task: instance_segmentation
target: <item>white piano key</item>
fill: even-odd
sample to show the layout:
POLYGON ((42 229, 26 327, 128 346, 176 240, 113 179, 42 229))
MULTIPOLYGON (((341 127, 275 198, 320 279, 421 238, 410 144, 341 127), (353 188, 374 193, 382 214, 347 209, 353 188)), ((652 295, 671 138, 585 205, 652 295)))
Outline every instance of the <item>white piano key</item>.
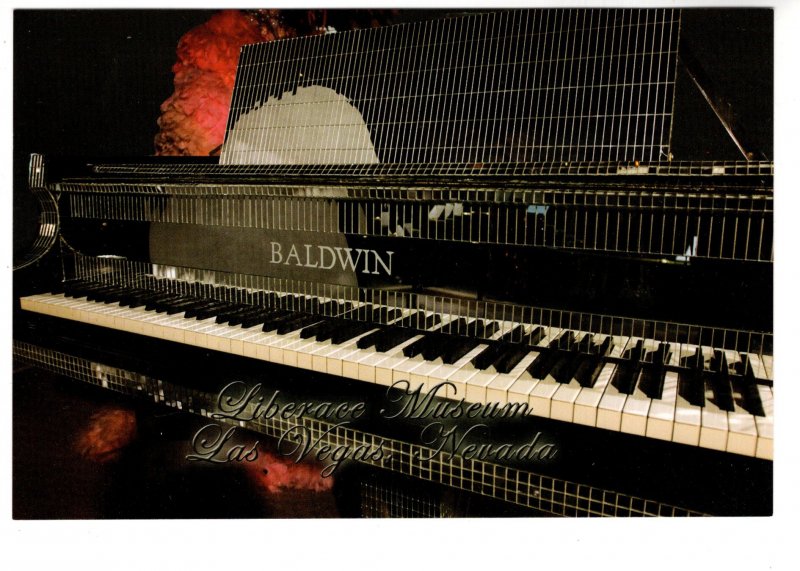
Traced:
POLYGON ((647 421, 652 399, 645 394, 639 386, 642 376, 641 371, 636 382, 636 387, 633 393, 629 395, 625 402, 622 412, 622 418, 620 428, 621 432, 642 436, 646 436, 647 421))
POLYGON ((765 380, 769 380, 770 378, 761 356, 754 353, 749 353, 747 354, 749 362, 753 369, 753 374, 756 379, 765 380))
POLYGON ((551 404, 551 418, 568 422, 573 422, 575 401, 583 388, 576 379, 572 379, 569 384, 562 384, 553 396, 551 404))
MULTIPOLYGON (((614 385, 612 377, 606 384, 603 395, 598 404, 596 422, 596 427, 616 431, 621 431, 622 414, 628 395, 619 391, 614 385)), ((622 357, 627 349, 635 346, 638 341, 638 338, 619 338, 620 344, 616 343, 611 353, 611 357, 622 357)), ((613 373, 617 375, 617 370, 613 373)))
POLYGON ((231 353, 238 355, 243 355, 243 348, 245 340, 256 332, 260 330, 260 326, 256 325, 251 327, 245 328, 238 324, 237 326, 233 327, 229 337, 231 342, 231 353))
POLYGON ((290 334, 286 334, 279 339, 269 343, 271 347, 280 350, 282 357, 282 363, 288 366, 309 369, 311 368, 311 359, 306 357, 305 350, 313 342, 306 339, 301 339, 299 335, 299 330, 290 334))
POLYGON ((491 370, 483 370, 471 377, 467 384, 465 397, 467 401, 484 404, 487 404, 487 387, 499 374, 491 370))
POLYGON ((471 379, 475 376, 471 372, 476 370, 471 363, 472 359, 486 348, 486 345, 480 344, 462 357, 462 358, 451 364, 441 364, 426 370, 418 368, 413 373, 415 382, 423 382, 423 390, 427 391, 432 390, 435 386, 448 381, 458 372, 471 379))
POLYGON ((502 405, 508 403, 508 390, 519 377, 535 359, 536 353, 532 352, 526 355, 512 370, 507 373, 499 373, 486 387, 487 396, 486 397, 488 402, 496 402, 502 405))
POLYGON ((385 356, 381 359, 380 364, 375 365, 375 382, 382 385, 391 386, 394 382, 394 370, 397 365, 407 360, 408 358, 400 352, 395 352, 389 356, 385 356))
POLYGON ((671 441, 673 433, 673 427, 675 419, 675 411, 678 389, 678 374, 673 371, 668 371, 665 376, 662 394, 660 399, 655 399, 651 402, 647 420, 646 436, 662 440, 671 441))
POLYGON ((734 411, 728 411, 728 435, 726 451, 749 456, 755 456, 757 447, 758 433, 754 416, 740 406, 740 395, 736 392, 734 402, 734 411))
POLYGON ((713 390, 707 385, 705 397, 705 405, 702 409, 701 414, 701 424, 699 444, 702 447, 723 451, 727 448, 728 426, 728 416, 727 411, 720 409, 713 400, 714 396, 713 390))
POLYGON ((614 387, 612 383, 608 383, 606 390, 598 406, 596 427, 620 432, 622 419, 622 412, 628 395, 620 392, 614 387))
MULTIPOLYGON (((363 349, 358 349, 345 355, 341 355, 342 361, 343 376, 373 383, 378 382, 377 377, 376 366, 380 364, 389 357, 393 357, 402 356, 402 349, 421 338, 421 335, 416 335, 411 338, 385 352, 377 352, 374 347, 363 349)), ((391 373, 389 370, 388 375, 388 381, 384 380, 382 384, 391 385, 391 373)))
POLYGON ((573 420, 575 423, 582 424, 589 426, 597 426, 597 413, 599 404, 608 385, 616 370, 616 364, 612 363, 606 363, 603 367, 593 387, 583 387, 575 399, 573 414, 573 420))
POLYGON ((766 380, 772 381, 774 380, 773 375, 773 356, 769 355, 762 355, 761 358, 765 372, 766 376, 766 380))
POLYGON ((445 365, 440 358, 434 361, 425 361, 411 368, 408 372, 408 377, 407 379, 410 383, 412 390, 419 386, 423 392, 429 391, 430 387, 428 383, 430 373, 445 365))
POLYGON ((297 366, 296 355, 293 351, 285 351, 284 349, 293 345, 298 341, 299 335, 280 335, 274 330, 268 332, 264 332, 263 336, 258 338, 258 344, 265 348, 259 350, 268 356, 264 359, 275 363, 284 364, 290 366, 297 366))
POLYGON ((456 370, 446 378, 446 381, 453 384, 456 392, 454 398, 466 398, 466 394, 467 386, 471 379, 481 371, 475 368, 471 363, 467 363, 462 367, 456 370))
POLYGON ((375 331, 374 329, 363 333, 340 344, 334 344, 329 340, 321 342, 315 340, 315 345, 309 350, 312 360, 312 368, 314 371, 327 373, 329 369, 340 371, 342 369, 341 358, 337 367, 333 362, 337 358, 331 356, 335 354, 347 354, 351 353, 357 349, 356 345, 359 339, 375 331))
POLYGON ((761 385, 757 386, 765 416, 754 416, 758 435, 756 453, 757 458, 773 460, 773 418, 774 408, 773 393, 769 386, 761 385))
POLYGON ((531 413, 538 416, 549 418, 551 414, 551 399, 556 392, 562 385, 553 377, 548 372, 536 385, 531 391, 529 395, 529 404, 531 408, 531 413))
POLYGON ((524 371, 514 382, 508 389, 507 394, 507 403, 523 403, 529 406, 529 413, 530 411, 530 406, 529 402, 530 398, 530 393, 538 383, 538 379, 533 379, 527 371, 524 371))
MULTIPOLYGON (((296 355, 294 359, 296 363, 295 367, 311 370, 313 369, 313 358, 310 352, 311 352, 317 343, 315 339, 298 339, 294 344, 284 347, 284 359, 287 360, 287 355, 293 353, 296 355)), ((288 361, 292 361, 292 357, 288 357, 288 361)))
POLYGON ((689 403, 679 392, 676 398, 675 421, 673 428, 673 442, 695 446, 699 446, 700 438, 701 416, 701 407, 689 403))

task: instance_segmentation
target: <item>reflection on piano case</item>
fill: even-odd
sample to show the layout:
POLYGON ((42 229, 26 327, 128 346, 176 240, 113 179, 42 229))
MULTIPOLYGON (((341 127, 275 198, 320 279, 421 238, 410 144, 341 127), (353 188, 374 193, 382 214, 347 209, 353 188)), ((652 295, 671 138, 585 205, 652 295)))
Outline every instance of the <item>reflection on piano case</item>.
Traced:
MULTIPOLYGON (((242 51, 221 159, 110 164, 31 156, 29 186, 41 205, 39 239, 16 269, 17 282, 36 269, 57 267, 59 275, 44 291, 30 291, 19 300, 14 346, 16 359, 132 398, 207 417, 277 440, 295 430, 323 446, 380 447, 383 453, 346 458, 331 476, 359 508, 342 514, 371 516, 518 515, 766 515, 772 512, 773 396, 771 312, 773 164, 757 158, 731 122, 722 121, 745 157, 739 161, 675 160, 672 153, 673 112, 679 66, 695 65, 680 42, 680 11, 667 9, 505 11, 245 46, 242 51), (260 417, 255 399, 244 416, 220 418, 220 393, 235 382, 237 399, 256 387, 267 397, 279 389, 278 403, 365 403, 366 414, 345 424, 310 413, 260 417), (387 403, 417 405, 417 414, 387 415, 387 403)), ((702 74, 687 66, 687 73, 703 91, 702 74)))

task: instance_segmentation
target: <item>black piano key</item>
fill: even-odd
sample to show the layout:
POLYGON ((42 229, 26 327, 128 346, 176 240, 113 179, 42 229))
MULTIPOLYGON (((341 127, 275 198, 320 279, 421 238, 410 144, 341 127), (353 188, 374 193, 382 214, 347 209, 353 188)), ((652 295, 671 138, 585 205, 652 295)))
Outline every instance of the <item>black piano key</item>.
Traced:
POLYGON ((229 317, 228 323, 231 327, 241 325, 246 318, 254 316, 259 314, 263 312, 265 308, 249 305, 248 308, 236 314, 229 317))
POLYGON ((275 331, 283 323, 295 319, 298 315, 295 311, 285 310, 265 319, 263 323, 262 331, 267 332, 275 331))
POLYGON ((408 328, 400 328, 390 327, 375 342, 375 349, 379 352, 386 352, 398 346, 419 334, 416 330, 408 328))
POLYGON ((574 373, 573 378, 577 381, 580 386, 584 387, 588 386, 588 383, 593 383, 594 379, 587 379, 593 372, 595 366, 596 366, 598 359, 595 355, 589 355, 587 356, 582 356, 574 373))
POLYGON ((599 355, 591 355, 585 359, 581 367, 576 372, 575 376, 580 386, 587 388, 593 388, 602 370, 606 363, 599 355))
POLYGON ((229 309, 230 305, 223 302, 217 302, 206 306, 193 312, 195 318, 199 321, 215 317, 216 315, 229 309))
POLYGON ((415 357, 421 354, 424 348, 433 343, 432 339, 434 335, 428 334, 408 345, 403 348, 403 354, 407 357, 415 357))
POLYGON ((694 354, 683 359, 684 366, 688 367, 688 371, 682 372, 679 378, 679 392, 690 404, 701 407, 705 406, 705 385, 704 358, 701 350, 699 346, 694 354))
POLYGON ((324 319, 307 326, 302 329, 299 336, 303 339, 309 339, 315 337, 320 333, 324 335, 327 331, 336 327, 337 325, 337 321, 333 319, 324 319))
POLYGON ((584 334, 582 338, 578 341, 577 346, 577 351, 581 353, 587 354, 591 352, 594 346, 593 336, 590 334, 584 334))
POLYGON ((589 334, 584 334, 581 339, 571 345, 570 349, 556 365, 550 373, 558 383, 567 384, 574 379, 578 369, 583 364, 585 356, 590 352, 592 345, 592 336, 589 334))
POLYGON ((232 317, 228 323, 232 326, 241 326, 244 328, 249 328, 262 322, 258 320, 277 311, 273 308, 270 308, 257 306, 253 306, 253 309, 249 312, 232 317))
POLYGON ((170 314, 179 313, 180 309, 189 305, 195 301, 184 296, 177 296, 179 297, 170 298, 157 303, 155 308, 156 312, 170 314))
POLYGON ((611 383, 617 388, 620 393, 627 394, 632 394, 636 386, 639 376, 639 369, 628 362, 618 365, 611 383))
POLYGON ((556 381, 562 384, 569 384, 574 377, 575 373, 582 362, 582 359, 577 351, 571 351, 563 353, 551 369, 548 374, 552 376, 556 381))
POLYGON ((636 343, 634 347, 626 350, 623 356, 624 360, 618 367, 615 373, 615 377, 612 382, 619 391, 624 394, 632 394, 635 390, 640 377, 641 370, 641 366, 640 362, 644 355, 644 351, 643 340, 639 339, 636 343))
POLYGON ((175 294, 165 293, 151 298, 146 302, 145 306, 145 310, 150 311, 156 311, 160 308, 162 303, 176 300, 179 297, 175 294))
POLYGON ((343 319, 333 319, 323 322, 322 326, 315 336, 317 341, 322 342, 332 339, 335 332, 340 329, 346 328, 357 322, 343 319))
POLYGON ((715 404, 722 410, 733 412, 735 410, 733 393, 730 378, 726 373, 715 373, 710 376, 710 385, 713 392, 715 404))
POLYGON ((740 364, 741 369, 740 390, 744 401, 742 407, 752 414, 758 416, 765 416, 761 399, 757 385, 758 384, 754 374, 754 369, 747 354, 740 354, 741 359, 740 364))
POLYGON ((500 328, 500 324, 495 321, 490 321, 488 322, 484 321, 482 325, 483 329, 482 334, 477 337, 488 338, 494 335, 500 328))
POLYGON ((588 352, 591 342, 591 335, 585 334, 580 341, 575 342, 571 333, 565 332, 558 340, 558 357, 555 362, 546 373, 551 376, 558 382, 564 384, 568 384, 574 377, 574 375, 582 361, 580 351, 583 347, 588 352))
POLYGON ((575 373, 575 376, 579 384, 583 387, 590 388, 594 386, 602 370, 606 366, 606 361, 604 358, 610 354, 614 347, 613 337, 608 334, 599 345, 595 345, 592 354, 587 357, 575 373))
POLYGON ((251 306, 245 305, 239 305, 227 311, 223 311, 217 314, 216 317, 215 322, 219 324, 229 323, 230 320, 235 317, 244 313, 251 311, 251 306))
POLYGON ((168 315, 173 315, 181 313, 190 308, 198 306, 199 301, 196 299, 186 299, 178 303, 172 305, 165 310, 168 315))
POLYGON ((500 337, 499 341, 505 343, 521 343, 525 337, 524 326, 518 325, 500 337))
POLYGON ((710 376, 710 386, 714 396, 714 402, 721 410, 731 411, 735 411, 733 393, 729 373, 727 357, 724 351, 719 350, 715 350, 711 362, 711 368, 713 372, 710 376))
POLYGON ((277 316, 285 315, 291 313, 286 310, 271 308, 264 308, 262 311, 242 319, 242 328, 250 328, 264 323, 277 316))
POLYGON ((138 288, 126 288, 125 292, 121 292, 117 297, 117 300, 120 306, 128 306, 131 299, 144 295, 148 291, 138 288))
POLYGON ((124 288, 118 287, 112 287, 107 289, 97 291, 90 295, 87 295, 87 300, 99 302, 106 304, 115 302, 124 291, 124 288))
POLYGON ((157 313, 168 313, 169 310, 180 306, 190 299, 185 296, 181 295, 177 295, 160 301, 155 304, 155 309, 157 313))
POLYGON ((450 341, 447 345, 445 349, 441 354, 442 361, 446 364, 453 364, 480 344, 479 340, 468 337, 462 337, 450 341))
POLYGON ((109 304, 114 303, 118 301, 121 295, 128 291, 127 288, 121 287, 116 287, 110 290, 106 290, 97 297, 97 301, 101 301, 105 304, 109 304))
POLYGON ((80 283, 64 284, 65 296, 78 298, 83 297, 90 293, 107 288, 109 284, 91 283, 82 282, 80 283))
POLYGON ((466 325, 463 335, 481 338, 487 338, 492 336, 499 328, 499 324, 495 321, 489 321, 478 319, 476 319, 466 325))
POLYGON ((571 331, 565 329, 555 341, 555 346, 551 345, 552 348, 555 348, 563 351, 567 351, 572 349, 575 343, 574 338, 574 333, 571 331))
POLYGON ((125 305, 129 306, 132 308, 143 307, 151 300, 156 298, 163 294, 160 292, 146 291, 139 293, 131 294, 126 296, 122 296, 125 305))
POLYGON ((402 315, 402 311, 397 308, 380 307, 376 309, 377 315, 373 315, 373 321, 378 322, 387 323, 392 321, 398 318, 402 315))
POLYGON ((640 386, 643 393, 650 398, 655 399, 660 399, 663 391, 663 386, 666 373, 666 369, 662 366, 648 366, 642 368, 640 386))
POLYGON ((381 337, 385 336, 387 332, 390 328, 383 327, 359 339, 356 345, 358 349, 367 349, 374 346, 381 337))
POLYGON ((100 288, 97 288, 87 292, 86 297, 88 301, 102 301, 103 297, 106 293, 110 293, 115 291, 118 289, 117 286, 107 285, 100 288))
POLYGON ((194 318, 198 318, 199 314, 204 311, 210 309, 223 307, 223 303, 215 300, 207 299, 197 305, 192 307, 188 309, 184 312, 184 317, 189 319, 194 318))
POLYGON ((455 343, 461 337, 456 337, 441 333, 431 333, 426 335, 426 342, 421 353, 424 359, 428 361, 433 361, 439 358, 443 357, 444 353, 450 348, 451 343, 455 343))
POLYGON ((485 370, 492 366, 507 346, 500 343, 496 343, 490 345, 480 353, 472 359, 471 363, 476 369, 485 370))
POLYGON ((758 389, 757 384, 754 379, 743 378, 739 382, 738 388, 743 400, 742 407, 750 413, 756 416, 764 417, 765 413, 758 389))
POLYGON ((671 354, 671 350, 668 343, 660 343, 658 349, 652 353, 652 360, 643 367, 640 386, 645 395, 653 399, 660 399, 663 392, 664 383, 667 370, 665 366, 669 360, 671 354))
POLYGON ((85 286, 85 284, 68 283, 63 283, 61 286, 64 296, 68 298, 78 298, 84 296, 83 289, 85 286))
POLYGON ((360 322, 356 321, 334 330, 331 336, 331 343, 335 345, 341 344, 374 328, 374 325, 368 322, 360 322))
POLYGON ((276 330, 277 334, 284 335, 292 332, 317 322, 322 319, 316 315, 303 314, 292 319, 288 319, 277 325, 276 330))
POLYGON ((534 360, 528 367, 527 370, 533 378, 539 379, 543 379, 560 358, 558 349, 563 346, 566 346, 571 339, 571 332, 565 331, 557 338, 550 341, 547 349, 541 349, 539 353, 534 360))
POLYGON ((554 350, 541 350, 532 363, 528 366, 527 370, 534 379, 543 379, 559 358, 558 352, 554 350))
POLYGON ((528 345, 535 346, 539 344, 546 335, 546 331, 544 327, 536 326, 530 333, 527 340, 528 345))
POLYGON ((505 348, 494 362, 493 366, 498 373, 507 374, 530 352, 528 348, 516 345, 510 345, 505 348))

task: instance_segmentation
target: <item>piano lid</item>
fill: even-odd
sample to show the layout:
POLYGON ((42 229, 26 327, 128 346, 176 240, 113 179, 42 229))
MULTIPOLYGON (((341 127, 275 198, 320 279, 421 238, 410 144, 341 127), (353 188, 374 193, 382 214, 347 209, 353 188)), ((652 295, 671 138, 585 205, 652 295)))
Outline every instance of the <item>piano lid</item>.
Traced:
POLYGON ((221 159, 221 165, 250 164, 470 164, 552 162, 657 161, 669 159, 680 11, 671 9, 536 9, 504 11, 251 45, 242 48, 221 159))

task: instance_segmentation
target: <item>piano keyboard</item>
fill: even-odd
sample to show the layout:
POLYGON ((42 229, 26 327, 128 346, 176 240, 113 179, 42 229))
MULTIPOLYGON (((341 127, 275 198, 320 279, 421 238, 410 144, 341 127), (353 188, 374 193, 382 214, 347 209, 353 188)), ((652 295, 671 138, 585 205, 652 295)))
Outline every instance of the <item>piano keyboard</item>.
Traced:
POLYGON ((476 319, 466 325, 489 339, 448 335, 450 318, 428 313, 331 300, 305 300, 332 317, 153 292, 134 292, 115 287, 89 286, 63 294, 42 294, 21 298, 22 309, 52 316, 386 386, 405 380, 426 392, 444 381, 456 386, 456 395, 439 391, 438 395, 484 404, 525 403, 536 416, 753 457, 773 459, 772 358, 689 345, 476 319), (365 321, 335 318, 349 312, 360 312, 365 321), (380 311, 388 325, 370 323, 368 317, 380 311), (409 329, 409 323, 427 325, 425 330, 409 329), (512 343, 512 333, 529 344, 512 343))

